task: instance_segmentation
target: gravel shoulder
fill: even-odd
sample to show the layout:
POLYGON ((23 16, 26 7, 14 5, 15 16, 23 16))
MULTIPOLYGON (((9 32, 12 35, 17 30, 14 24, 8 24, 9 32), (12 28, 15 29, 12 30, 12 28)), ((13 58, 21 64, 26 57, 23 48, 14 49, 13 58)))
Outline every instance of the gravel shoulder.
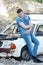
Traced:
MULTIPOLYGON (((40 64, 38 65, 43 65, 43 63, 34 63, 33 60, 27 61, 18 61, 13 58, 6 59, 4 58, 0 58, 0 65, 36 65, 40 64)), ((43 57, 40 57, 41 60, 43 60, 43 57)))

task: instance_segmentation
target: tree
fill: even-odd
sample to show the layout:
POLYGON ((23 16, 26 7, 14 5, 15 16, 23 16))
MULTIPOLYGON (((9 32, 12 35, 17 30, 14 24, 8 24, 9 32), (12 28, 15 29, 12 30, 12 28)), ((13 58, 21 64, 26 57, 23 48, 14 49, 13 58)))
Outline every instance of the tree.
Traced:
POLYGON ((42 3, 43 3, 43 0, 33 0, 31 1, 36 1, 42 3))

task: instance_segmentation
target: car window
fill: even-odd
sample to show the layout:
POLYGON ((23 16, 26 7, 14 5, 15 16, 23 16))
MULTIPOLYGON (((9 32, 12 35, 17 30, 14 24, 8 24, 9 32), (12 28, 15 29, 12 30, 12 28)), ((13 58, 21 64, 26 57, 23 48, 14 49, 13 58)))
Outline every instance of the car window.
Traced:
POLYGON ((15 26, 14 30, 13 28, 13 34, 19 34, 20 32, 18 26, 15 26))
POLYGON ((39 25, 39 26, 36 33, 37 36, 43 36, 43 25, 39 25))
POLYGON ((20 31, 18 27, 17 28, 15 34, 20 34, 20 31))
POLYGON ((4 33, 8 34, 12 34, 15 33, 17 26, 18 25, 14 24, 10 26, 4 33))

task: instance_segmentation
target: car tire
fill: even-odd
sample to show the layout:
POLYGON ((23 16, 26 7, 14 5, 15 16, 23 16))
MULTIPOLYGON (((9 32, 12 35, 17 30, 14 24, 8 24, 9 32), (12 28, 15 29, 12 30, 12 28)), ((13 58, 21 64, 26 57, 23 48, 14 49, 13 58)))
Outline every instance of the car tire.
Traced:
POLYGON ((29 61, 30 59, 30 55, 28 51, 27 46, 26 46, 22 48, 21 55, 22 60, 29 61))
POLYGON ((3 42, 0 41, 0 48, 2 46, 3 42))

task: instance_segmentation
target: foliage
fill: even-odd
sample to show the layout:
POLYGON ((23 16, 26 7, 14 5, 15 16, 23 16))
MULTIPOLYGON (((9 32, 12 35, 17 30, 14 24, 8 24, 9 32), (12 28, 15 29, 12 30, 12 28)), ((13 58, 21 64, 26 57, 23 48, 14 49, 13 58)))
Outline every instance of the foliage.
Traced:
POLYGON ((38 2, 43 3, 43 0, 31 0, 34 1, 38 2))
POLYGON ((9 18, 13 19, 14 21, 17 17, 17 13, 12 11, 10 12, 9 13, 9 18))

